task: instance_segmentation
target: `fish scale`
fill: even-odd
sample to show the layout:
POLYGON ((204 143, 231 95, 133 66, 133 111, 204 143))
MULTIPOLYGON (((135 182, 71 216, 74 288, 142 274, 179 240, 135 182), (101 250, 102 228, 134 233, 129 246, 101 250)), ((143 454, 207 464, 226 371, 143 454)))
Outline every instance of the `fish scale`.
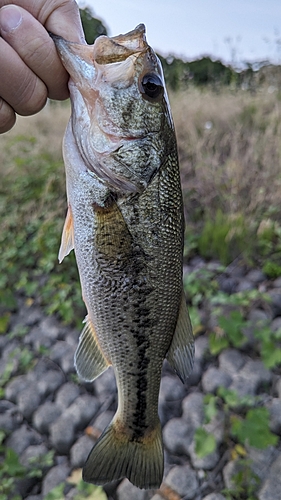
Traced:
POLYGON ((116 378, 118 393, 118 407, 113 419, 94 446, 83 469, 83 479, 98 485, 124 477, 140 488, 160 487, 163 475, 163 448, 160 422, 158 415, 158 399, 163 361, 165 356, 183 382, 187 379, 193 365, 194 343, 182 283, 183 234, 184 230, 183 207, 175 134, 160 62, 146 41, 144 25, 140 25, 130 33, 111 38, 99 37, 93 46, 71 43, 59 37, 53 36, 59 54, 70 76, 69 86, 72 108, 72 114, 64 139, 64 158, 66 174, 68 209, 59 256, 61 261, 74 247, 81 283, 83 297, 88 313, 75 356, 75 365, 80 378, 91 382, 112 364, 116 378))

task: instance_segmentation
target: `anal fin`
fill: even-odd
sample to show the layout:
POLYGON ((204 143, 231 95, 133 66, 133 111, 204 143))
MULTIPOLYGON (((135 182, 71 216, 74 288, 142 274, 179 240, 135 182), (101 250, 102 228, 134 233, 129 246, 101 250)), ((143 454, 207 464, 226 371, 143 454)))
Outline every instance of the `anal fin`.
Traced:
POLYGON ((178 319, 176 327, 170 347, 167 353, 166 357, 171 366, 175 371, 182 381, 183 383, 187 380, 189 375, 192 370, 194 361, 194 341, 191 323, 185 299, 184 292, 182 292, 182 296, 178 319))
POLYGON ((63 261, 64 257, 68 255, 74 247, 74 237, 73 220, 72 213, 70 205, 69 205, 62 233, 61 244, 58 257, 60 263, 63 261))
POLYGON ((105 357, 98 343, 94 326, 88 316, 85 320, 86 323, 84 328, 81 333, 78 346, 76 351, 74 360, 76 369, 79 377, 86 381, 92 381, 104 372, 109 367, 110 363, 105 357))

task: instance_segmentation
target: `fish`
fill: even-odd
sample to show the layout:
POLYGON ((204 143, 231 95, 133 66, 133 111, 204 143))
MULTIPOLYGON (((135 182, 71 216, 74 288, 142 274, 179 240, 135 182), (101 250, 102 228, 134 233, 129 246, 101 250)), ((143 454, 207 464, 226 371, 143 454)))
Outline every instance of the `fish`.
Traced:
POLYGON ((100 485, 126 477, 136 486, 143 489, 160 488, 164 467, 162 433, 158 412, 158 400, 163 362, 165 357, 182 381, 186 381, 192 369, 194 356, 194 343, 191 325, 183 289, 182 274, 184 231, 183 205, 175 131, 160 61, 147 42, 144 25, 140 24, 132 31, 115 37, 99 36, 92 45, 74 43, 57 36, 52 36, 63 65, 69 74, 69 88, 71 103, 71 115, 63 141, 63 154, 65 166, 68 210, 63 230, 59 258, 60 263, 74 248, 87 315, 75 355, 75 367, 80 378, 89 382, 94 380, 109 367, 113 367, 118 389, 118 405, 115 415, 92 449, 83 468, 83 481, 100 485))

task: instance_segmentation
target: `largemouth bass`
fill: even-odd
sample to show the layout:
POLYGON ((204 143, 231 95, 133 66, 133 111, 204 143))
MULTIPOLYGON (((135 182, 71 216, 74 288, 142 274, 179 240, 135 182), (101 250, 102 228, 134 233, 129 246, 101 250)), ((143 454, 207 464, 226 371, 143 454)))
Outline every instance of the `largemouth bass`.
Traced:
POLYGON ((96 484, 103 484, 124 477, 140 488, 158 488, 163 478, 163 450, 161 428, 158 413, 158 398, 162 366, 165 356, 182 381, 186 381, 193 364, 194 348, 192 330, 183 292, 182 275, 183 235, 184 229, 183 208, 175 134, 160 62, 146 41, 144 24, 129 33, 111 38, 104 36, 99 37, 92 46, 71 43, 59 37, 53 36, 61 61, 70 75, 69 86, 72 108, 72 114, 65 134, 63 147, 66 176, 68 208, 59 255, 60 262, 74 248, 80 276, 83 297, 88 313, 75 356, 76 370, 83 380, 92 381, 112 364, 116 378, 118 391, 118 408, 114 417, 93 448, 83 469, 83 480, 96 484))

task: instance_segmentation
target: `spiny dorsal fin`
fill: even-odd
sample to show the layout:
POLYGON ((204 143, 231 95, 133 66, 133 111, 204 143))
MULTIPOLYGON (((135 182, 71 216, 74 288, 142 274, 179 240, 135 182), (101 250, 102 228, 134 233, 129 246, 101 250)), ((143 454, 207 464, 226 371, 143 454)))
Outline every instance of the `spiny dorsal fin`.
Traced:
POLYGON ((67 256, 74 247, 74 235, 73 220, 72 213, 70 205, 69 205, 62 233, 61 244, 58 257, 60 263, 62 262, 65 256, 67 256))
POLYGON ((81 333, 78 346, 75 355, 75 367, 80 378, 86 381, 92 381, 104 372, 109 367, 110 363, 105 357, 100 348, 94 326, 88 316, 85 319, 85 326, 81 333))
POLYGON ((182 297, 178 319, 174 335, 166 357, 170 364, 184 384, 193 368, 194 356, 194 341, 192 327, 190 320, 185 298, 184 293, 182 293, 182 297))

